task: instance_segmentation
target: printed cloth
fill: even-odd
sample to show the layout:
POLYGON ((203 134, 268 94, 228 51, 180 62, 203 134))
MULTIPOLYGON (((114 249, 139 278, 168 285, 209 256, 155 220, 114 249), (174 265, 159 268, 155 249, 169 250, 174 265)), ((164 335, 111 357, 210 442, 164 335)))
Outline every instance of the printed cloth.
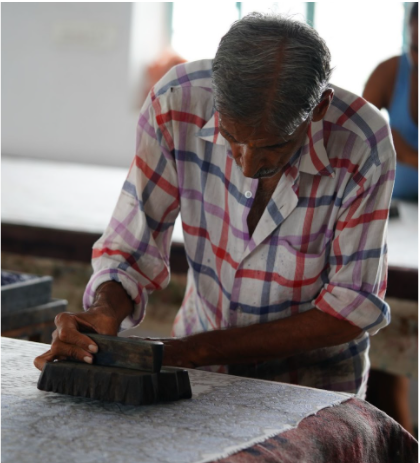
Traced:
MULTIPOLYGON (((121 282, 135 303, 135 311, 121 326, 126 328, 136 325, 143 319, 149 293, 166 286, 170 279, 169 256, 172 231, 176 217, 181 214, 186 252, 189 264, 188 282, 184 301, 174 323, 173 335, 182 336, 203 331, 262 323, 284 318, 316 308, 337 318, 346 320, 365 330, 359 338, 343 345, 318 350, 274 362, 264 369, 266 379, 364 395, 367 377, 369 336, 389 323, 389 307, 383 300, 386 287, 386 223, 395 172, 395 155, 388 125, 378 111, 362 99, 337 87, 331 106, 323 120, 310 124, 305 142, 289 162, 252 236, 248 234, 247 217, 257 190, 259 180, 244 177, 234 161, 228 144, 218 131, 218 113, 214 111, 211 84, 211 59, 175 66, 151 91, 142 109, 137 129, 137 151, 109 225, 93 250, 93 274, 84 296, 85 309, 92 304, 96 288, 109 279, 121 282)), ((226 366, 214 366, 212 371, 227 371, 226 366)))
POLYGON ((367 402, 357 399, 351 399, 339 406, 326 408, 302 421, 297 428, 285 432, 226 458, 218 460, 219 463, 288 463, 305 462, 328 463, 336 462, 345 463, 365 462, 374 463, 390 463, 397 462, 418 463, 418 442, 394 420, 367 402))

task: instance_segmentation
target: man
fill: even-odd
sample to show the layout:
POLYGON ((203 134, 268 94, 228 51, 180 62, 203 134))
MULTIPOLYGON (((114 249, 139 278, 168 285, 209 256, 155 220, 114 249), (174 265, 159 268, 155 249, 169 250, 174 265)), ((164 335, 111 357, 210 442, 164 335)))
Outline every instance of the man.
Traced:
POLYGON ((386 286, 385 229, 396 161, 388 126, 378 112, 360 98, 327 84, 330 76, 330 54, 323 40, 309 26, 283 18, 252 14, 235 23, 222 39, 214 61, 200 61, 174 67, 152 90, 141 112, 138 128, 137 152, 110 223, 93 250, 94 273, 84 294, 85 314, 59 314, 51 350, 35 360, 37 368, 56 358, 74 357, 91 363, 96 347, 80 330, 115 335, 119 329, 137 325, 144 316, 148 293, 168 284, 170 239, 175 219, 181 213, 189 271, 185 298, 173 325, 175 338, 165 339, 164 365, 197 367, 316 387, 365 394, 368 366, 368 338, 389 322, 389 307, 382 301, 386 286))

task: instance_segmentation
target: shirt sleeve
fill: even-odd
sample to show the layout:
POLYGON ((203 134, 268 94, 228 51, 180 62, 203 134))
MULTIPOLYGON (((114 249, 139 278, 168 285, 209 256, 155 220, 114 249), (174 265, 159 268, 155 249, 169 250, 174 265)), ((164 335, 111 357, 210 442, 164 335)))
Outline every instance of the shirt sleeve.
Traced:
POLYGON ((112 280, 121 283, 136 305, 133 314, 122 322, 123 329, 138 325, 144 317, 148 296, 153 290, 164 288, 168 284, 170 276, 169 258, 171 239, 175 220, 179 211, 179 196, 176 166, 174 161, 172 136, 164 121, 159 99, 151 91, 142 109, 137 127, 136 153, 110 221, 103 235, 93 246, 92 263, 94 272, 86 288, 83 300, 85 309, 91 307, 97 287, 107 281, 112 280))
POLYGON ((367 174, 362 175, 363 167, 353 177, 346 189, 332 241, 329 256, 329 269, 328 280, 314 302, 315 307, 337 318, 346 320, 372 335, 390 323, 390 308, 384 300, 387 282, 387 247, 386 240, 387 222, 395 172, 395 153, 390 142, 379 166, 373 162, 367 174))

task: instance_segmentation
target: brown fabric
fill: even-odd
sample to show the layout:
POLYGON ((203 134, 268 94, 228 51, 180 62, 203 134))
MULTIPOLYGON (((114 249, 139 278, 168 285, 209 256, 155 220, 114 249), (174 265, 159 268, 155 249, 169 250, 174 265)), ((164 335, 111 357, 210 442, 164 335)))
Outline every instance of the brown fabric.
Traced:
POLYGON ((379 410, 368 403, 358 399, 351 399, 341 405, 324 409, 317 414, 304 419, 297 428, 286 432, 219 461, 225 463, 278 462, 287 463, 409 463, 418 461, 418 442, 395 421, 379 410))

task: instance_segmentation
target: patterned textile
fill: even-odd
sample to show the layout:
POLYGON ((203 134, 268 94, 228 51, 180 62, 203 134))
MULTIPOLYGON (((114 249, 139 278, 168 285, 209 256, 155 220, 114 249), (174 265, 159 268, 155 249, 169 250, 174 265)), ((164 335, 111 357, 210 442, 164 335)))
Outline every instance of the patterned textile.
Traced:
MULTIPOLYGON (((142 109, 138 125, 136 154, 109 225, 93 250, 94 274, 86 289, 83 303, 87 309, 92 303, 96 287, 110 279, 121 282, 135 303, 135 312, 122 323, 125 328, 138 324, 144 316, 149 292, 166 286, 170 278, 169 253, 174 222, 180 211, 187 256, 190 268, 185 298, 174 323, 173 335, 179 336, 209 330, 267 322, 288 317, 315 308, 365 329, 358 339, 343 345, 321 349, 273 363, 265 371, 270 373, 266 379, 342 391, 364 394, 368 368, 368 334, 374 334, 389 322, 389 308, 383 300, 386 287, 386 222, 395 171, 395 154, 390 138, 389 128, 379 112, 359 97, 335 87, 335 96, 324 120, 310 124, 305 142, 289 162, 252 236, 248 234, 247 218, 260 181, 244 177, 234 161, 228 144, 218 131, 218 113, 214 111, 211 86, 211 60, 176 65, 152 90, 142 109)), ((215 366, 212 371, 227 371, 227 367, 215 366)))
POLYGON ((338 407, 331 407, 322 410, 315 415, 308 417, 299 424, 298 428, 282 433, 275 437, 237 453, 227 458, 218 460, 219 463, 253 463, 257 461, 261 463, 294 463, 298 462, 317 463, 353 463, 357 462, 382 463, 418 463, 418 442, 394 420, 368 403, 357 399, 351 399, 338 407))

